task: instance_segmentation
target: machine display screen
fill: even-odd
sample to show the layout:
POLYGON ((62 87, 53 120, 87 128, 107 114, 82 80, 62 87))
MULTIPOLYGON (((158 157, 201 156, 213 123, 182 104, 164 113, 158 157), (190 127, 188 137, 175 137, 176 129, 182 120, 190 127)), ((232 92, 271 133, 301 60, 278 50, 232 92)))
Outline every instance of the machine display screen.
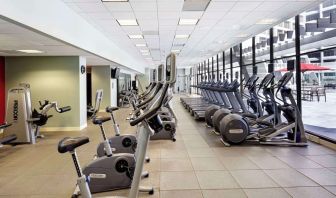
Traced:
POLYGON ((166 60, 166 81, 170 81, 171 79, 170 80, 171 76, 171 56, 168 56, 166 60))
POLYGON ((154 68, 153 73, 152 79, 154 83, 156 80, 156 70, 154 68))
POLYGON ((158 67, 158 81, 162 81, 162 77, 163 67, 164 66, 160 65, 158 67))

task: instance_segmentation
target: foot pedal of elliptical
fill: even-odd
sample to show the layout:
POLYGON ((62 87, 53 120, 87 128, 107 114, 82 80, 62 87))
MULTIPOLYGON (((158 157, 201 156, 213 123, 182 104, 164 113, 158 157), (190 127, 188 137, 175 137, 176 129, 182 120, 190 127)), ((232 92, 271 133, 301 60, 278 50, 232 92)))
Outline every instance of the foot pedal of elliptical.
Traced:
POLYGON ((220 141, 225 145, 223 146, 230 147, 231 145, 225 141, 221 138, 220 141))

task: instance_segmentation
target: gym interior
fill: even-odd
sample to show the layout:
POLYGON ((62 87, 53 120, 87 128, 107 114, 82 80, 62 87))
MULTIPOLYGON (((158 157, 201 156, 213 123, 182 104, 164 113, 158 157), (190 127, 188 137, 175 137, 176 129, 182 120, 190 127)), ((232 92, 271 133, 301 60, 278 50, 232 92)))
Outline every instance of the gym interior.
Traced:
POLYGON ((331 198, 336 196, 336 72, 336 0, 330 0, 71 0, 0 0, 0 197, 36 198, 89 197, 218 198, 331 198))

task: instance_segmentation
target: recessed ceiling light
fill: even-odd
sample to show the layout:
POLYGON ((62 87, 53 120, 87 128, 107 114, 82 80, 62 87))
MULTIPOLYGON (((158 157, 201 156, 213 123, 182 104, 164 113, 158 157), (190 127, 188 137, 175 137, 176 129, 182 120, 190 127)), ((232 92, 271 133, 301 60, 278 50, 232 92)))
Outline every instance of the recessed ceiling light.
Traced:
POLYGON ((137 47, 146 47, 146 44, 136 44, 137 47))
POLYGON ((43 53, 43 51, 35 50, 18 50, 16 51, 27 53, 35 54, 39 53, 43 53))
POLYGON ((142 39, 143 37, 143 35, 128 35, 130 39, 142 39))
POLYGON ((189 38, 189 35, 183 35, 185 34, 177 35, 179 34, 175 35, 175 38, 178 39, 182 39, 189 38))
POLYGON ((144 53, 141 54, 144 56, 149 56, 151 54, 148 52, 144 53))
POLYGON ((262 25, 269 25, 274 23, 278 20, 274 19, 263 19, 259 21, 255 24, 262 25))
POLYGON ((180 19, 179 21, 179 25, 196 25, 198 23, 199 19, 180 19))
POLYGON ((136 19, 117 19, 117 23, 118 22, 120 26, 138 26, 138 23, 136 19))
POLYGON ((142 53, 148 53, 150 51, 147 49, 143 49, 139 51, 142 53))

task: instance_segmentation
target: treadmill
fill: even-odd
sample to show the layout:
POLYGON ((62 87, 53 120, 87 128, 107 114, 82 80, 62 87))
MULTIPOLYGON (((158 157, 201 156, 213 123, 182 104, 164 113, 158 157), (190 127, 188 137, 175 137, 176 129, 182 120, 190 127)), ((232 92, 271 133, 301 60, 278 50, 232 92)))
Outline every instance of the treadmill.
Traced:
MULTIPOLYGON (((226 86, 220 87, 212 87, 211 90, 215 92, 219 92, 222 98, 225 103, 224 105, 221 105, 221 107, 230 109, 234 112, 236 112, 240 110, 240 107, 238 103, 234 93, 236 92, 240 85, 237 79, 236 79, 229 84, 226 84, 226 86)), ((206 108, 204 109, 199 109, 199 110, 194 112, 194 115, 195 119, 203 119, 205 118, 205 114, 206 108)))

